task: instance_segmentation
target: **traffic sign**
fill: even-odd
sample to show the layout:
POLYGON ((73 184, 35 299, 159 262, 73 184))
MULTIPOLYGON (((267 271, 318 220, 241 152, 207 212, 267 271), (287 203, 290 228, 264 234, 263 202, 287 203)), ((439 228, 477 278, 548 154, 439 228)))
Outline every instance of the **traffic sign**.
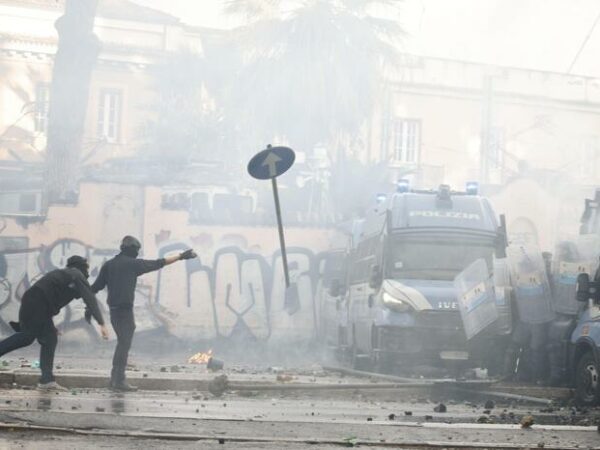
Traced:
POLYGON ((259 179, 271 179, 278 227, 279 236, 286 287, 290 288, 290 283, 285 242, 277 183, 276 178, 287 171, 293 164, 295 160, 295 154, 293 150, 287 147, 273 147, 269 144, 266 149, 255 155, 248 163, 247 170, 252 177, 259 179))
POLYGON ((277 146, 279 147, 272 147, 269 145, 266 149, 260 152, 253 157, 248 164, 247 169, 250 175, 255 178, 264 180, 274 178, 279 176, 286 172, 293 164, 295 160, 295 154, 293 150, 287 147, 277 146))

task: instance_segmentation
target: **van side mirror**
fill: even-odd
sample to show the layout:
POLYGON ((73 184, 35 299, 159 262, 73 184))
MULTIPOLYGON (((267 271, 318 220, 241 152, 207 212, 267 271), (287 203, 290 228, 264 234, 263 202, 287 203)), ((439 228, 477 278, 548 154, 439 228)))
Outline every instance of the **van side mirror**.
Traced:
POLYGON ((373 288, 374 289, 378 289, 381 285, 383 281, 383 276, 380 265, 374 265, 371 270, 371 274, 369 280, 369 287, 373 288))
POLYGON ((577 276, 576 293, 576 297, 577 301, 582 302, 587 302, 591 296, 590 289, 590 284, 589 275, 586 273, 582 273, 577 276))

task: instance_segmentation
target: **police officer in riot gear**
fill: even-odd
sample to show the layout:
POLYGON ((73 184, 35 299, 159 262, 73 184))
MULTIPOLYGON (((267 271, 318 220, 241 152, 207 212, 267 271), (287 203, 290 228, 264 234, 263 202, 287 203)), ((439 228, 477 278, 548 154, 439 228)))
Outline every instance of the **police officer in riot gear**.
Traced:
MULTIPOLYGON (((533 321, 531 317, 523 317, 518 307, 516 313, 517 319, 514 324, 511 340, 505 354, 504 366, 505 374, 510 377, 514 376, 521 381, 532 381, 544 385, 548 376, 548 369, 547 336, 550 323, 552 319, 539 322, 533 321)), ((518 271, 521 276, 527 277, 536 271, 535 263, 528 256, 518 262, 518 271)), ((546 278, 548 278, 549 265, 548 254, 542 256, 543 264, 542 269, 546 278)), ((551 295, 550 290, 543 295, 551 295)), ((531 301, 525 298, 526 303, 531 301)))
POLYGON ((71 256, 67 261, 67 267, 49 272, 30 287, 23 295, 19 312, 19 322, 10 323, 17 333, 0 342, 0 356, 17 349, 31 345, 36 338, 40 344, 40 368, 42 373, 38 387, 43 390, 65 390, 56 383, 53 373, 53 364, 58 332, 54 325, 52 317, 58 314, 60 310, 74 299, 81 297, 86 304, 86 308, 100 326, 101 335, 104 339, 108 339, 108 332, 96 299, 87 280, 89 267, 86 259, 79 256, 71 256))
POLYGON ((121 252, 103 265, 98 276, 92 287, 93 292, 97 292, 107 287, 108 293, 107 301, 109 306, 111 323, 117 337, 117 343, 114 354, 110 385, 111 389, 118 391, 133 391, 137 388, 128 384, 125 375, 128 356, 135 330, 135 322, 133 308, 137 277, 146 273, 158 270, 177 261, 195 258, 196 254, 190 249, 177 255, 154 260, 138 259, 141 244, 137 239, 131 236, 124 236, 120 248, 121 252))

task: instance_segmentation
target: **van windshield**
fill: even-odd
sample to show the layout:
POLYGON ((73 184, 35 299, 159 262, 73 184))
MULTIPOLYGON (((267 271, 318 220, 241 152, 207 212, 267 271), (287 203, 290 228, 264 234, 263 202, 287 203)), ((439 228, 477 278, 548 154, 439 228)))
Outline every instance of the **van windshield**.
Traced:
POLYGON ((451 280, 473 262, 478 259, 483 258, 491 271, 492 267, 494 247, 493 241, 489 239, 474 240, 451 238, 403 238, 392 239, 391 253, 388 263, 388 270, 393 278, 406 279, 451 280))

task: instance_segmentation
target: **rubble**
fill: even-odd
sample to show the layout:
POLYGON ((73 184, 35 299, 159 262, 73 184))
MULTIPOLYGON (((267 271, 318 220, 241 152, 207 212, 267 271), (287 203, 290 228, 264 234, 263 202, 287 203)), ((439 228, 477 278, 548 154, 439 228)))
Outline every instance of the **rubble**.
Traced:
POLYGON ((534 423, 534 418, 532 417, 534 416, 529 415, 522 417, 522 418, 519 423, 520 423, 521 427, 526 429, 531 427, 534 423))
POLYGON ((276 380, 277 382, 281 382, 283 383, 293 381, 294 377, 292 375, 286 374, 279 374, 276 376, 276 380))
POLYGON ((208 370, 213 372, 218 371, 223 369, 224 365, 224 361, 218 359, 213 357, 212 357, 208 360, 207 367, 208 370))
POLYGON ((434 407, 434 412, 442 413, 446 413, 447 412, 447 408, 445 404, 441 403, 434 407))
POLYGON ((208 384, 208 391, 216 397, 219 397, 223 395, 223 393, 227 391, 229 387, 229 383, 227 375, 220 375, 211 380, 208 384))

